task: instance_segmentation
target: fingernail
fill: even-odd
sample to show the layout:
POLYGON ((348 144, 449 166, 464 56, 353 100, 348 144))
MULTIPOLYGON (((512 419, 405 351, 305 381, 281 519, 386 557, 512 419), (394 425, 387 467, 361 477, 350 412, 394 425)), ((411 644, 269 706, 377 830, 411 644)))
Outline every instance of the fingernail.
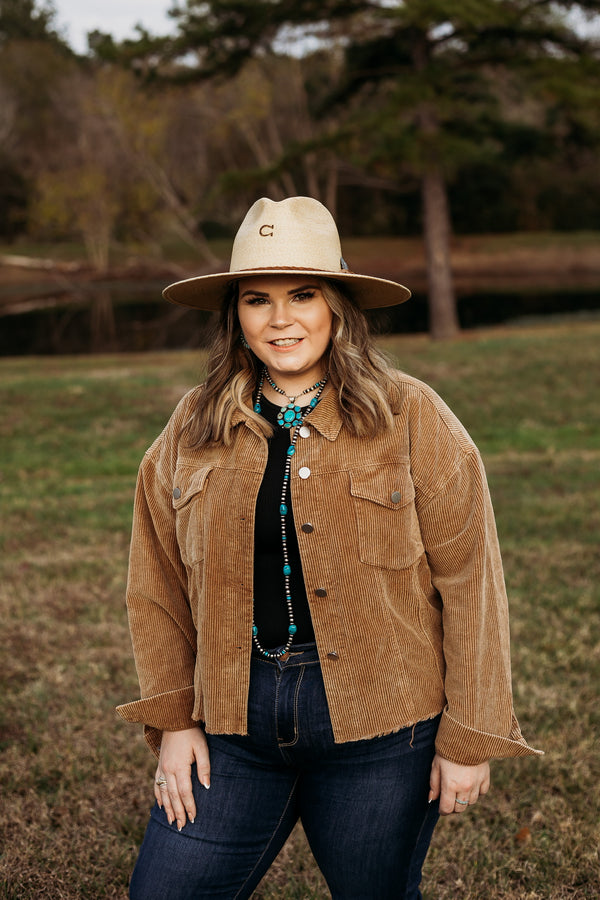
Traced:
POLYGON ((178 832, 181 832, 183 827, 182 825, 178 825, 178 832))
POLYGON ((208 790, 210 787, 210 783, 207 778, 204 778, 200 780, 200 782, 204 787, 204 788, 208 790))
POLYGON ((190 817, 190 823, 193 824, 194 824, 195 820, 195 818, 190 817))

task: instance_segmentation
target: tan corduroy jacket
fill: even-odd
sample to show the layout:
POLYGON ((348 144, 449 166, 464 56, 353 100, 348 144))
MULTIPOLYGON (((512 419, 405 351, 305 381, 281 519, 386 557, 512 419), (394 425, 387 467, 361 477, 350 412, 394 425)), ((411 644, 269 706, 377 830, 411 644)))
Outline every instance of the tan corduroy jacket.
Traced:
MULTIPOLYGON (((507 600, 491 502, 479 453, 462 425, 429 387, 398 372, 391 398, 396 427, 374 439, 357 439, 343 428, 334 391, 329 387, 308 419, 309 436, 299 438, 291 469, 292 504, 306 588, 336 742, 351 741, 388 733, 443 712, 437 738, 438 753, 467 766, 492 758, 534 754, 521 735, 512 706, 507 600)), ((185 396, 141 463, 136 493, 127 598, 129 619, 142 699, 117 708, 124 720, 144 723, 147 742, 157 754, 162 730, 180 730, 202 722, 208 732, 246 734, 253 609, 253 538, 255 505, 267 458, 267 441, 241 413, 237 416, 233 443, 197 450, 186 447, 179 434, 201 392, 201 386, 185 396)))

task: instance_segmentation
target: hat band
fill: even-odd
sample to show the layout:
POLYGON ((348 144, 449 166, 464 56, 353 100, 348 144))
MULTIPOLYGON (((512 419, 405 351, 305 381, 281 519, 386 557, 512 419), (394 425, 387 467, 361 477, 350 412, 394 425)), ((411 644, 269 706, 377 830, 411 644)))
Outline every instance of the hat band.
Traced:
MULTIPOLYGON (((289 266, 259 266, 250 268, 236 269, 234 272, 230 271, 229 274, 234 275, 244 272, 265 271, 293 271, 320 272, 333 275, 337 274, 337 270, 323 269, 315 267, 306 267, 294 265, 289 266)), ((342 274, 343 270, 339 269, 339 274, 342 274)))

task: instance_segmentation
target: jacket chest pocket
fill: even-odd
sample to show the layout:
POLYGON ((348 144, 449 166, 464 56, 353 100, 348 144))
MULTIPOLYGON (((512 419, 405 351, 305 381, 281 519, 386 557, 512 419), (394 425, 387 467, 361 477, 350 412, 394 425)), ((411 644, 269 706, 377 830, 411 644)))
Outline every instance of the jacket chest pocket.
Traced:
POLYGON ((173 485, 172 501, 173 507, 176 512, 176 533, 179 550, 183 561, 186 565, 191 566, 204 559, 205 543, 205 520, 204 509, 207 483, 208 477, 213 467, 209 466, 201 468, 182 467, 176 470, 173 485))
POLYGON ((414 485, 408 468, 401 465, 378 466, 350 470, 351 491, 358 533, 359 558, 363 563, 384 568, 401 569, 409 567, 420 557, 424 550, 414 502, 415 496, 414 485))

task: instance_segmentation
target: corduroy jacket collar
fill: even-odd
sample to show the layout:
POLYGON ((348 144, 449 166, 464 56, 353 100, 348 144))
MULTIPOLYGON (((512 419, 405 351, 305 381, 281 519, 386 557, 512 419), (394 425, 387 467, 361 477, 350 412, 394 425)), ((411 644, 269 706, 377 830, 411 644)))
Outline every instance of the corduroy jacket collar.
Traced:
MULTIPOLYGON (((325 389, 319 403, 308 416, 306 421, 328 440, 333 442, 338 436, 343 424, 334 390, 329 383, 325 389)), ((245 423, 254 430, 250 417, 237 409, 232 415, 232 422, 234 426, 245 423)))

